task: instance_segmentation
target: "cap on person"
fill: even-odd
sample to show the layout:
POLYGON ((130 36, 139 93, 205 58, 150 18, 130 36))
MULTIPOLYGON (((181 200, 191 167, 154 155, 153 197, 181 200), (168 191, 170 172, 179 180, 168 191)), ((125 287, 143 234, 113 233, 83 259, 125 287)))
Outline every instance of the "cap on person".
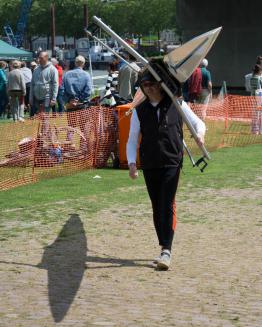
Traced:
POLYGON ((33 60, 30 64, 31 67, 33 67, 37 66, 37 63, 34 61, 33 60))
POLYGON ((81 55, 77 56, 75 59, 75 63, 80 63, 85 64, 85 58, 81 55))
POLYGON ((140 80, 140 84, 146 81, 153 82, 157 82, 153 75, 148 71, 146 71, 142 73, 140 80))
POLYGON ((208 65, 208 60, 205 58, 204 58, 201 63, 202 68, 203 67, 207 67, 208 65))

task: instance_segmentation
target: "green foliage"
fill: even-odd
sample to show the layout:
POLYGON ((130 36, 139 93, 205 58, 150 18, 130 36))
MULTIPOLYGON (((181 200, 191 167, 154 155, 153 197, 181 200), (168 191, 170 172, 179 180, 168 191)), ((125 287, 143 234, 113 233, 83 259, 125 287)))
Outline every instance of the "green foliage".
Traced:
MULTIPOLYGON (((99 0, 34 0, 29 16, 27 34, 28 38, 35 35, 43 36, 50 35, 51 27, 51 21, 50 6, 52 2, 55 3, 56 19, 56 34, 58 35, 79 37, 84 36, 83 28, 84 24, 83 9, 84 4, 88 4, 88 14, 90 22, 93 15, 100 17, 118 33, 122 35, 127 35, 134 34, 139 35, 143 34, 147 35, 151 32, 155 33, 163 29, 175 27, 175 0, 131 0, 114 3, 103 3, 99 0)), ((0 3, 0 27, 9 22, 14 30, 20 14, 21 0, 2 0, 0 3)))

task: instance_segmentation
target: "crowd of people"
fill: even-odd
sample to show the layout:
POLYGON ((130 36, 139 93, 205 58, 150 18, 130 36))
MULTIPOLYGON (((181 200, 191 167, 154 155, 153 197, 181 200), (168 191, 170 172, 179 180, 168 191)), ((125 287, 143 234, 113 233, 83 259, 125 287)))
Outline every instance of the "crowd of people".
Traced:
POLYGON ((208 104, 212 97, 212 87, 211 72, 207 69, 208 61, 205 57, 201 62, 199 66, 194 71, 189 79, 184 83, 183 88, 183 97, 186 102, 196 103, 203 104, 208 104))
MULTIPOLYGON (((22 62, 15 60, 8 63, 0 60, 0 119, 10 117, 15 121, 24 122, 25 112, 27 111, 31 117, 42 111, 63 114, 65 108, 72 108, 76 109, 82 103, 88 103, 90 100, 92 84, 91 78, 88 72, 84 69, 85 65, 85 58, 81 56, 75 57, 75 65, 66 70, 64 63, 54 58, 50 58, 47 52, 41 50, 36 60, 29 63, 22 62)), ((100 99, 100 104, 111 106, 132 101, 139 84, 139 72, 140 68, 133 57, 126 52, 121 52, 122 60, 115 56, 113 62, 108 65, 108 77, 106 82, 104 95, 100 99)), ((203 105, 202 115, 201 119, 205 119, 208 105, 212 98, 212 80, 210 71, 208 69, 208 61, 205 57, 187 81, 183 84, 182 91, 182 95, 185 102, 197 103, 203 105)), ((262 56, 258 56, 254 65, 253 72, 245 76, 245 87, 247 92, 252 96, 262 96, 262 56)), ((258 127, 259 117, 254 117, 252 124, 252 132, 256 134, 262 133, 262 126, 258 127)), ((255 115, 262 115, 259 111, 255 115)))
MULTIPOLYGON (((41 111, 62 114, 65 109, 73 106, 77 107, 80 103, 87 103, 90 99, 92 82, 89 73, 84 69, 85 65, 85 59, 82 55, 75 57, 75 67, 70 67, 73 69, 65 70, 62 62, 58 62, 57 58, 49 58, 48 52, 42 51, 38 54, 37 59, 29 64, 15 60, 8 63, 0 60, 0 118, 2 119, 11 116, 13 120, 23 122, 25 110, 31 117, 41 111)), ((105 92, 102 104, 112 105, 116 104, 115 97, 127 102, 133 99, 135 92, 139 68, 132 57, 126 53, 122 53, 124 60, 115 57, 108 69, 108 78, 105 87, 105 92)))
POLYGON ((23 123, 25 111, 27 111, 31 117, 32 116, 39 112, 40 106, 43 102, 46 109, 51 108, 55 109, 56 103, 61 104, 58 108, 62 113, 63 109, 63 105, 59 101, 58 91, 59 85, 62 81, 62 74, 61 76, 62 67, 51 62, 49 60, 47 52, 41 52, 36 61, 32 61, 29 66, 26 62, 21 62, 17 60, 11 61, 8 64, 4 61, 0 61, 0 90, 1 94, 0 99, 0 118, 2 119, 11 117, 15 122, 19 121, 23 123), (58 75, 60 79, 58 81, 58 75))

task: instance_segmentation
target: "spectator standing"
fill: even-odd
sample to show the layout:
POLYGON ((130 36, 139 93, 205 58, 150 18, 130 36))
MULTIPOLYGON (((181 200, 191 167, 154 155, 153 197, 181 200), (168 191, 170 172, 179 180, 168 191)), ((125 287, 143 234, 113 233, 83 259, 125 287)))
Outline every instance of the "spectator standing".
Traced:
POLYGON ((27 67, 26 62, 21 62, 21 71, 23 75, 25 81, 26 87, 25 103, 26 110, 27 109, 29 108, 29 99, 32 76, 32 72, 31 69, 27 67))
MULTIPOLYGON (((116 67, 116 70, 119 71, 122 67, 126 65, 126 62, 122 59, 121 59, 115 55, 113 56, 113 60, 112 65, 113 63, 116 67)), ((122 54, 121 52, 120 55, 122 54)))
POLYGON ((129 101, 132 101, 133 98, 135 93, 135 87, 138 77, 138 73, 140 69, 136 63, 135 62, 135 58, 127 53, 124 54, 125 59, 129 62, 130 65, 125 65, 121 67, 119 71, 118 84, 119 97, 129 101))
POLYGON ((30 96, 30 104, 34 106, 36 113, 40 112, 40 108, 43 107, 45 112, 50 113, 50 108, 56 104, 56 100, 58 92, 58 74, 57 69, 53 66, 51 62, 48 61, 48 52, 39 52, 39 66, 34 70, 32 79, 31 83, 30 96))
MULTIPOLYGON (((63 70, 62 66, 60 66, 56 58, 51 58, 51 61, 53 65, 54 65, 58 72, 58 83, 59 85, 57 99, 58 108, 58 112, 61 114, 64 110, 64 105, 62 96, 61 92, 61 88, 63 75, 63 70)), ((55 111, 55 105, 53 108, 53 111, 55 111)))
POLYGON ((107 79, 105 90, 105 94, 101 103, 107 105, 112 106, 116 104, 116 102, 114 96, 117 92, 118 82, 118 76, 119 72, 116 69, 116 65, 113 63, 112 62, 109 66, 108 70, 109 72, 107 79))
MULTIPOLYGON (((36 113, 36 107, 34 106, 34 102, 33 104, 30 104, 30 117, 33 117, 36 113)), ((32 73, 32 75, 34 71, 38 65, 35 61, 33 61, 30 64, 30 68, 32 73)), ((30 102, 30 92, 29 94, 29 104, 30 102)), ((31 89, 31 86, 30 87, 31 89)))
MULTIPOLYGON (((245 88, 247 92, 251 92, 251 87, 250 82, 251 78, 253 75, 253 73, 248 73, 250 74, 246 74, 245 77, 245 88)), ((262 63, 262 56, 257 56, 256 60, 256 64, 259 65, 261 65, 262 63)))
POLYGON ((199 118, 205 121, 208 104, 212 96, 212 86, 211 75, 209 70, 207 70, 208 63, 208 59, 203 59, 199 67, 201 70, 201 87, 200 92, 197 96, 195 102, 203 105, 201 107, 201 112, 199 112, 199 118))
POLYGON ((202 77, 201 86, 201 91, 197 102, 201 104, 208 104, 212 95, 212 87, 211 74, 209 70, 207 70, 208 62, 208 60, 207 59, 203 59, 200 65, 202 77))
POLYGON ((197 101, 201 93, 202 87, 202 75, 201 68, 199 67, 197 67, 192 74, 188 81, 188 90, 189 102, 193 103, 197 101))
POLYGON ((253 73, 251 78, 250 79, 250 88, 251 96, 256 96, 256 104, 253 111, 252 118, 252 128, 251 126, 252 133, 257 134, 262 134, 262 113, 261 109, 262 105, 262 66, 258 64, 256 64, 253 70, 253 73))
POLYGON ((61 87, 63 99, 66 103, 75 106, 79 103, 87 102, 89 100, 91 93, 91 79, 89 73, 83 70, 85 63, 85 58, 80 55, 75 58, 75 68, 66 72, 63 77, 61 87))
POLYGON ((14 122, 15 121, 24 121, 24 97, 26 93, 26 87, 23 75, 20 69, 21 65, 22 64, 18 61, 16 60, 12 62, 12 69, 9 73, 8 75, 7 92, 10 98, 10 107, 14 122))
POLYGON ((250 79, 250 91, 252 96, 255 96, 258 89, 262 89, 262 66, 258 64, 256 64, 253 70, 253 73, 251 78, 250 79))
POLYGON ((32 73, 32 75, 34 71, 38 65, 37 64, 35 61, 32 61, 30 64, 30 68, 32 73))
POLYGON ((109 72, 107 79, 105 91, 110 90, 112 94, 116 93, 117 92, 118 82, 118 78, 119 72, 117 70, 117 66, 112 63, 111 63, 108 70, 109 72))
MULTIPOLYGON (((67 111, 68 125, 74 127, 79 127, 82 133, 87 137, 87 132, 85 129, 85 124, 87 120, 87 110, 86 110, 91 94, 91 80, 90 76, 88 72, 84 71, 85 62, 85 58, 80 55, 75 58, 75 68, 66 72, 63 77, 62 81, 61 92, 67 111)), ((85 143, 84 145, 82 141, 81 147, 82 151, 86 152, 85 143)), ((72 139, 72 134, 68 134, 68 140, 71 141, 72 139)))
POLYGON ((8 102, 6 86, 7 86, 7 79, 5 71, 7 64, 5 61, 0 61, 0 119, 4 118, 5 113, 5 109, 8 102))

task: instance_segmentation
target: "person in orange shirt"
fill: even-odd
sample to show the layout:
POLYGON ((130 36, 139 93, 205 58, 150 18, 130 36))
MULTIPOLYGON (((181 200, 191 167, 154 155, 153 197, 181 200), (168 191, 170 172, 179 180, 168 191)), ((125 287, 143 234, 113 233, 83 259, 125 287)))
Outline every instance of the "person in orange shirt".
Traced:
MULTIPOLYGON (((56 58, 51 58, 51 61, 52 63, 56 68, 58 72, 58 78, 59 86, 58 93, 57 97, 58 111, 60 114, 63 113, 64 109, 64 105, 61 93, 61 89, 63 73, 63 69, 62 66, 60 66, 56 58)), ((55 112, 55 106, 51 109, 53 109, 53 112, 55 112)))

